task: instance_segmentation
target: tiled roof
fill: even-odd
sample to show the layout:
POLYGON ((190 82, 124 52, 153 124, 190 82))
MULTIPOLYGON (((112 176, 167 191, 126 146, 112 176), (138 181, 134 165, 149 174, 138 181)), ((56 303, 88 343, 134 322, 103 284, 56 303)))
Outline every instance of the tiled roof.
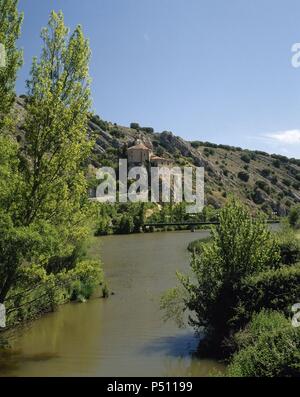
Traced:
POLYGON ((141 143, 139 144, 138 144, 134 146, 128 148, 127 150, 137 150, 139 149, 151 151, 149 150, 152 150, 147 147, 142 143, 141 143))
POLYGON ((170 161, 170 159, 166 159, 158 156, 151 156, 151 160, 167 161, 170 161))

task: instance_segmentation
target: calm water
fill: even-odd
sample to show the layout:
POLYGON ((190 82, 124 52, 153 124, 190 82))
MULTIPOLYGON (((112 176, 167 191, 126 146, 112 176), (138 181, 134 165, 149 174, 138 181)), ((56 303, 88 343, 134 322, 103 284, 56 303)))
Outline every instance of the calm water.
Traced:
POLYGON ((86 303, 64 305, 56 312, 45 316, 16 332, 13 342, 14 354, 5 358, 6 370, 2 369, 1 375, 18 376, 206 376, 214 369, 222 370, 223 366, 213 361, 192 358, 192 353, 198 344, 191 329, 180 330, 173 322, 164 323, 159 306, 159 298, 164 291, 176 284, 175 270, 188 271, 189 256, 186 248, 189 241, 208 236, 207 231, 193 233, 189 232, 179 232, 144 234, 121 236, 109 236, 95 239, 90 253, 97 258, 101 256, 110 288, 115 294, 107 299, 95 298, 86 303))

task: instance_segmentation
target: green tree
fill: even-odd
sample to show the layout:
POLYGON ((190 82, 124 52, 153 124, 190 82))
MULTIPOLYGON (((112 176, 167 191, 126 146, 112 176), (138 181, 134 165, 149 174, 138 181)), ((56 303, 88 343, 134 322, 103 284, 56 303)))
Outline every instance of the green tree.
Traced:
MULTIPOLYGON (((45 264, 52 255, 69 255, 74 248, 74 244, 86 234, 86 216, 89 209, 86 192, 85 163, 92 144, 86 137, 88 114, 90 99, 88 64, 90 56, 90 48, 79 25, 70 36, 64 24, 63 14, 52 12, 47 26, 42 32, 43 48, 40 60, 34 59, 30 79, 27 83, 28 91, 25 126, 26 132, 26 144, 23 150, 7 148, 6 155, 12 157, 19 171, 15 173, 13 187, 2 198, 5 212, 0 213, 0 234, 5 236, 0 245, 0 264, 1 270, 0 293, 0 302, 4 301, 18 275, 18 271, 26 260, 34 260, 45 264), (17 150, 18 159, 14 154, 17 150)), ((8 174, 4 167, 0 168, 0 174, 8 174)))
POLYGON ((5 66, 0 68, 0 207, 7 210, 17 186, 20 181, 18 177, 18 162, 17 158, 18 146, 13 139, 14 127, 13 118, 11 112, 15 97, 15 84, 17 72, 22 63, 22 51, 17 48, 16 43, 17 39, 19 38, 23 15, 19 13, 17 8, 18 0, 0 0, 0 43, 5 47, 5 66))
POLYGON ((23 15, 18 12, 18 0, 0 0, 0 43, 4 46, 6 55, 5 57, 6 63, 5 67, 0 68, 0 131, 1 131, 8 118, 10 111, 15 99, 15 83, 17 71, 22 64, 22 51, 17 48, 16 41, 19 38, 23 15))
POLYGON ((281 312, 263 310, 253 316, 252 320, 244 330, 236 334, 235 338, 237 343, 238 352, 234 356, 228 368, 228 375, 235 377, 284 377, 299 376, 300 370, 300 329, 292 327, 290 320, 284 317, 281 312))
POLYGON ((128 234, 133 232, 134 228, 134 224, 132 216, 125 214, 123 216, 122 214, 120 221, 117 231, 117 233, 124 234, 128 234))
MULTIPOLYGON (((232 198, 220 212, 219 220, 220 224, 212 230, 212 240, 202 245, 200 252, 196 252, 192 259, 191 266, 193 277, 178 274, 181 283, 188 295, 185 300, 186 308, 192 312, 191 323, 197 330, 205 330, 208 341, 218 350, 223 340, 231 334, 240 289, 244 278, 270 268, 277 267, 280 259, 278 246, 275 237, 273 237, 266 224, 265 219, 261 217, 253 218, 246 208, 232 198)), ((168 305, 172 306, 172 302, 164 301, 163 307, 168 310, 168 305)))
POLYGON ((293 206, 290 211, 288 217, 289 224, 294 228, 296 229, 300 228, 300 204, 293 206))

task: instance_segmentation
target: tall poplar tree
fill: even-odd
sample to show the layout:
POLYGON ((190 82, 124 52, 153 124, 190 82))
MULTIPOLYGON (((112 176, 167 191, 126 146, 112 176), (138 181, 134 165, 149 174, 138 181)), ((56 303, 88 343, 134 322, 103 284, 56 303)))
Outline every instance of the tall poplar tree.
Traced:
POLYGON ((42 30, 43 49, 40 59, 34 58, 30 78, 27 83, 28 91, 25 126, 25 144, 19 154, 19 170, 20 178, 14 198, 1 222, 0 215, 0 280, 2 271, 2 283, 0 282, 0 303, 4 300, 17 277, 19 268, 30 259, 44 263, 52 256, 69 254, 77 241, 86 235, 86 216, 88 211, 87 188, 85 173, 85 166, 92 144, 87 138, 87 124, 90 105, 89 71, 88 67, 90 55, 89 43, 84 37, 81 27, 77 26, 71 36, 65 25, 62 13, 52 12, 47 27, 42 30), (1 232, 5 238, 1 240, 1 232))
POLYGON ((9 113, 14 102, 15 96, 15 83, 18 70, 22 64, 22 51, 17 48, 16 42, 20 35, 20 33, 23 16, 18 10, 18 0, 0 0, 0 44, 4 47, 5 53, 5 67, 0 67, 0 132, 9 113))

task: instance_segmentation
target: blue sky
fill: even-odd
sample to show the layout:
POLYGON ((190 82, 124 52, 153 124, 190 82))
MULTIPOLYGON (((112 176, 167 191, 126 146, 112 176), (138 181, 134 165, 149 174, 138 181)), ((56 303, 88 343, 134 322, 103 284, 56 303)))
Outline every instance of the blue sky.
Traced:
POLYGON ((152 126, 157 131, 168 130, 189 140, 204 140, 279 153, 300 158, 300 68, 293 68, 291 62, 291 46, 300 41, 300 0, 78 0, 20 0, 19 8, 24 11, 25 17, 20 45, 24 48, 25 62, 18 79, 17 88, 18 93, 23 93, 32 57, 40 54, 40 29, 47 21, 51 9, 64 11, 66 24, 72 28, 78 23, 82 24, 92 49, 91 74, 92 78, 93 110, 104 119, 126 125, 135 120, 144 126, 152 126))

